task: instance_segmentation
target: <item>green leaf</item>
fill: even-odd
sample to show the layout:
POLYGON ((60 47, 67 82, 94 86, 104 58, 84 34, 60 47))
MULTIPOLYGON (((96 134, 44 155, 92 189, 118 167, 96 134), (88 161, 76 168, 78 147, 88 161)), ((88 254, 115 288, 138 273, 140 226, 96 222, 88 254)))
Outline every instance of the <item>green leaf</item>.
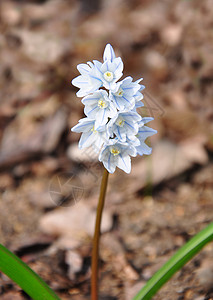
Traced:
POLYGON ((21 287, 32 299, 37 300, 61 300, 36 273, 32 270, 21 260, 15 255, 2 245, 0 243, 0 270, 4 273, 21 287))
POLYGON ((162 286, 182 267, 193 257, 209 242, 213 241, 213 223, 211 223, 188 242, 183 246, 163 265, 153 276, 139 292, 132 300, 147 300, 151 299, 162 286))

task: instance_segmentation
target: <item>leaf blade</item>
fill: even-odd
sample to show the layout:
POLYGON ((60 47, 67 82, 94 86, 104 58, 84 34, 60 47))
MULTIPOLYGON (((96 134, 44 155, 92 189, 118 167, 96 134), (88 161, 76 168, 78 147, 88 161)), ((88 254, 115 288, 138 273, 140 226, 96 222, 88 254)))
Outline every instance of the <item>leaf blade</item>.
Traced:
POLYGON ((176 252, 153 276, 146 284, 138 293, 132 300, 147 300, 151 299, 162 286, 184 265, 204 247, 209 242, 213 241, 213 223, 211 223, 196 235, 176 252))
POLYGON ((48 300, 61 300, 49 287, 32 269, 14 254, 7 249, 7 248, 0 244, 0 270, 4 273, 15 282, 34 300, 39 300, 43 299, 48 300))

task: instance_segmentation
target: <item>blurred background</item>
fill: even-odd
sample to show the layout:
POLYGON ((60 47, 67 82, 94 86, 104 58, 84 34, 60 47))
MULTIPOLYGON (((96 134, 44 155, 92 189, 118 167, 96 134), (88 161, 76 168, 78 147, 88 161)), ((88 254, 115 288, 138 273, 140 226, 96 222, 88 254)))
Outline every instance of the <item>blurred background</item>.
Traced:
MULTIPOLYGON (((70 84, 71 80, 78 75, 77 65, 94 59, 101 60, 105 44, 110 43, 124 62, 124 76, 132 76, 134 80, 144 77, 143 83, 146 87, 144 94, 144 107, 140 109, 141 116, 151 116, 156 119, 150 123, 151 127, 158 130, 158 134, 149 139, 148 143, 154 148, 151 156, 132 159, 132 172, 128 175, 119 170, 110 176, 103 221, 100 257, 100 299, 131 299, 156 270, 181 246, 213 219, 213 6, 211 0, 196 1, 158 0, 78 0, 42 0, 20 1, 2 0, 0 4, 0 217, 0 242, 13 251, 34 269, 58 294, 63 299, 90 299, 90 261, 95 213, 103 167, 90 150, 82 151, 78 149, 79 134, 71 133, 69 129, 83 117, 83 106, 75 94, 77 89, 70 84)), ((205 300, 213 298, 213 245, 210 244, 168 282, 153 299, 185 299, 205 300)), ((5 276, 0 274, 0 299, 5 300, 31 299, 5 276)))

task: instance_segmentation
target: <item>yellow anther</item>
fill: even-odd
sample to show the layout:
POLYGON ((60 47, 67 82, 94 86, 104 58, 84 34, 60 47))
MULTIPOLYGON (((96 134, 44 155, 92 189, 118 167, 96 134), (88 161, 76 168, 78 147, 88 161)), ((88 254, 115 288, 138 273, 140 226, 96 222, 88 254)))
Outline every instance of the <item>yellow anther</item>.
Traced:
POLYGON ((120 152, 117 148, 113 148, 110 150, 113 155, 115 156, 119 154, 120 152))
POLYGON ((108 71, 104 73, 104 79, 109 82, 111 82, 113 79, 113 73, 109 71, 108 71))
POLYGON ((122 88, 118 88, 120 89, 115 93, 116 96, 121 97, 123 94, 124 93, 122 88))
POLYGON ((107 103, 103 100, 101 98, 98 102, 98 107, 103 109, 107 107, 107 103))
POLYGON ((123 127, 125 122, 123 119, 119 118, 118 120, 117 118, 116 125, 118 125, 119 127, 123 127))
POLYGON ((90 130, 94 133, 97 133, 97 130, 94 129, 94 125, 93 128, 90 130))

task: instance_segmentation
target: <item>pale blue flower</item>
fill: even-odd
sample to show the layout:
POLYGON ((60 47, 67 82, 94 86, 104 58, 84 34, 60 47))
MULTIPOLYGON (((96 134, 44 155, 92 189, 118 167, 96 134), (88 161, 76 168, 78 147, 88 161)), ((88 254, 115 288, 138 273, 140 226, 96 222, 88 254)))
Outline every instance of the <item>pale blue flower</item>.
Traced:
POLYGON ((138 123, 141 119, 141 116, 136 112, 131 111, 127 112, 123 112, 119 113, 113 118, 109 121, 108 126, 108 131, 110 136, 113 137, 114 134, 121 142, 126 142, 126 138, 128 137, 130 139, 138 133, 138 127, 139 129, 138 123))
POLYGON ((79 97, 83 97, 97 90, 103 85, 106 89, 110 89, 115 87, 115 83, 121 78, 123 69, 123 63, 120 57, 116 58, 114 51, 111 45, 107 44, 104 51, 103 57, 104 63, 94 60, 93 63, 89 62, 86 64, 80 64, 76 67, 81 74, 72 80, 72 84, 80 89, 76 94, 79 97))
POLYGON ((153 118, 149 117, 144 117, 139 123, 139 129, 137 134, 136 137, 140 142, 140 145, 136 147, 137 153, 137 154, 141 155, 146 154, 146 155, 150 155, 152 151, 152 148, 148 146, 145 142, 146 138, 147 138, 157 133, 157 131, 149 127, 145 126, 145 124, 153 120, 153 118))
POLYGON ((104 62, 103 64, 96 60, 93 61, 94 64, 96 68, 98 79, 99 77, 102 81, 103 85, 106 89, 112 89, 116 87, 115 83, 122 77, 123 73, 122 74, 123 68, 123 63, 120 57, 116 58, 114 51, 111 45, 107 44, 104 51, 103 58, 104 62))
POLYGON ((132 81, 132 77, 128 76, 123 80, 119 82, 117 82, 115 89, 112 91, 110 91, 110 98, 115 104, 118 110, 126 110, 124 109, 132 110, 135 105, 135 102, 137 98, 138 100, 138 96, 137 94, 141 87, 140 87, 139 83, 135 82, 132 81))
POLYGON ((92 145, 96 149, 100 150, 100 149, 103 144, 107 140, 107 135, 105 127, 99 127, 96 131, 94 127, 95 125, 95 120, 87 118, 82 118, 84 119, 80 119, 78 124, 74 126, 71 130, 74 132, 82 133, 81 137, 79 141, 79 147, 80 149, 88 147, 92 145))
POLYGON ((108 171, 110 173, 114 173, 116 168, 117 167, 121 169, 127 173, 130 173, 131 169, 131 161, 130 156, 136 156, 137 153, 135 147, 133 147, 127 143, 122 143, 120 142, 116 139, 111 139, 108 144, 104 146, 99 156, 99 161, 103 162, 104 166, 108 171))
POLYGON ((116 85, 115 83, 122 77, 123 73, 122 74, 123 68, 123 63, 120 57, 116 58, 115 57, 112 61, 110 60, 105 60, 105 62, 103 64, 96 60, 93 61, 97 71, 97 76, 102 80, 103 86, 107 89, 113 89, 117 86, 116 85))
POLYGON ((77 67, 78 71, 82 74, 72 80, 72 84, 80 89, 76 94, 79 97, 83 97, 99 89, 102 85, 103 84, 101 78, 98 77, 96 67, 90 62, 86 63, 88 64, 79 64, 77 67))
POLYGON ((95 119, 95 129, 106 124, 108 122, 108 118, 113 118, 117 113, 117 111, 115 105, 110 101, 108 97, 108 93, 104 90, 98 90, 92 94, 87 96, 82 99, 82 102, 85 106, 84 111, 87 116, 91 119, 95 119))

